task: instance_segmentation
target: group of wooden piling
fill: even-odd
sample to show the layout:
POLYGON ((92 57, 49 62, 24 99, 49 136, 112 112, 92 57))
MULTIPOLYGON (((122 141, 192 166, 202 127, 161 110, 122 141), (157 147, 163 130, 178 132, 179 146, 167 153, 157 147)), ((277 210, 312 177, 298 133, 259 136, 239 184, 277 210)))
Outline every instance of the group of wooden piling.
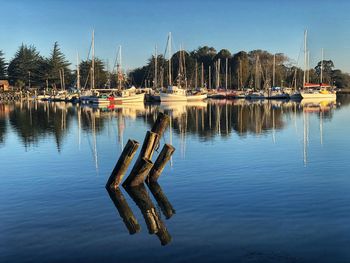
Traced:
MULTIPOLYGON (((169 123, 169 116, 160 112, 159 114, 151 130, 152 131, 147 131, 140 153, 129 175, 126 179, 123 184, 124 187, 133 187, 138 186, 145 182, 156 182, 160 176, 166 164, 169 160, 176 148, 169 144, 165 144, 162 149, 155 162, 152 162, 152 158, 155 151, 160 146, 160 140, 169 123)), ((105 188, 110 188, 115 189, 119 187, 127 170, 139 147, 139 143, 137 141, 129 139, 108 180, 105 188)))
POLYGON ((140 226, 137 221, 121 192, 118 186, 122 185, 140 209, 144 218, 150 234, 156 234, 160 240, 162 245, 166 245, 170 242, 171 238, 154 205, 146 190, 144 183, 146 183, 155 198, 166 218, 170 218, 175 212, 170 203, 166 197, 157 181, 162 173, 166 164, 170 159, 175 150, 173 146, 166 143, 153 164, 152 160, 154 153, 160 146, 160 139, 165 131, 169 123, 169 116, 160 112, 151 130, 147 132, 138 157, 128 177, 122 183, 124 176, 140 145, 137 141, 129 139, 122 152, 106 184, 106 187, 112 200, 117 208, 119 213, 128 229, 131 235, 140 231, 140 226))

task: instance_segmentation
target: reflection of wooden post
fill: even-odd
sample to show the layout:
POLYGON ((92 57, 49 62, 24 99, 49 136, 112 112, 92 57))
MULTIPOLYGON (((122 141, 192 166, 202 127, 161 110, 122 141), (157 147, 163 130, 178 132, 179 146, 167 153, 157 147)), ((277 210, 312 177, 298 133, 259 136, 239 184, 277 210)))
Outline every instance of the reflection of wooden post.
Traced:
POLYGON ((126 190, 134 201, 141 211, 145 220, 146 224, 150 234, 156 234, 161 242, 162 245, 166 245, 171 241, 171 237, 167 230, 158 213, 148 193, 144 184, 142 184, 136 187, 125 187, 126 190))
POLYGON ((159 222, 161 223, 159 227, 158 228, 158 232, 156 234, 161 242, 161 245, 165 246, 166 245, 171 242, 171 240, 172 238, 167 229, 163 223, 164 222, 159 222))
POLYGON ((158 141, 158 134, 154 132, 147 131, 146 136, 143 143, 140 154, 139 156, 151 160, 155 149, 157 147, 158 141))
POLYGON ((153 165, 152 161, 146 158, 138 158, 130 174, 126 179, 123 184, 124 187, 135 186, 137 186, 143 183, 153 165))
POLYGON ((158 225, 157 221, 159 220, 159 217, 150 197, 148 194, 144 184, 142 184, 136 187, 125 187, 126 190, 130 196, 134 201, 136 204, 140 209, 142 213, 148 228, 150 234, 155 234, 158 230, 158 225))
POLYGON ((106 187, 107 188, 117 188, 121 182, 126 171, 138 148, 139 147, 139 143, 137 141, 133 140, 129 140, 124 148, 122 153, 110 176, 107 182, 106 187))
POLYGON ((134 234, 139 232, 141 228, 138 222, 128 204, 125 198, 119 188, 115 189, 107 189, 108 192, 110 197, 117 209, 121 218, 122 218, 124 223, 128 230, 130 234, 134 234))
POLYGON ((162 211, 166 218, 167 219, 171 218, 175 212, 175 211, 168 199, 162 190, 161 186, 157 183, 159 182, 151 182, 147 184, 152 193, 154 197, 162 211))
POLYGON ((168 144, 165 144, 163 148, 155 162, 149 174, 148 179, 151 182, 156 182, 161 174, 167 162, 170 160, 171 156, 175 150, 175 149, 172 145, 168 144))

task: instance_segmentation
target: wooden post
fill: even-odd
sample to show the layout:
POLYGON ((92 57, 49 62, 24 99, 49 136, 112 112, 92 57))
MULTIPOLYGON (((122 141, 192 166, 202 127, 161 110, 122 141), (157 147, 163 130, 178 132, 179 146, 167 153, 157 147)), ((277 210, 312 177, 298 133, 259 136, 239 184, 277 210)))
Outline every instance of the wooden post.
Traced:
POLYGON ((107 191, 110 197, 118 211, 120 216, 123 220, 124 223, 128 230, 130 235, 140 232, 141 227, 140 226, 137 220, 129 206, 127 202, 120 189, 118 188, 116 189, 107 189, 107 191))
POLYGON ((171 218, 175 213, 175 209, 172 206, 167 197, 162 190, 161 186, 157 183, 159 182, 151 182, 147 184, 154 197, 162 211, 166 218, 167 219, 171 218))
POLYGON ((123 184, 124 187, 132 187, 137 186, 144 183, 145 180, 147 176, 153 165, 152 161, 146 158, 138 158, 132 170, 129 175, 126 179, 123 184))
POLYGON ((166 164, 169 160, 175 149, 172 145, 168 144, 164 144, 163 148, 155 162, 148 176, 148 181, 151 182, 156 182, 161 174, 166 164))
POLYGON ((137 150, 139 146, 138 142, 134 140, 128 140, 128 141, 124 148, 122 153, 109 178, 106 185, 106 188, 117 188, 120 184, 127 169, 137 150))
POLYGON ((126 190, 130 196, 139 208, 141 211, 146 223, 148 230, 150 234, 154 234, 158 232, 159 222, 161 221, 156 209, 146 189, 144 184, 134 187, 125 187, 126 190))
POLYGON ((158 115, 156 120, 153 126, 151 131, 158 134, 158 139, 160 139, 165 131, 169 123, 170 118, 169 117, 169 116, 161 112, 158 115))
POLYGON ((154 152, 157 146, 158 142, 158 137, 159 137, 157 133, 149 131, 147 131, 140 153, 139 158, 145 158, 151 160, 154 152))

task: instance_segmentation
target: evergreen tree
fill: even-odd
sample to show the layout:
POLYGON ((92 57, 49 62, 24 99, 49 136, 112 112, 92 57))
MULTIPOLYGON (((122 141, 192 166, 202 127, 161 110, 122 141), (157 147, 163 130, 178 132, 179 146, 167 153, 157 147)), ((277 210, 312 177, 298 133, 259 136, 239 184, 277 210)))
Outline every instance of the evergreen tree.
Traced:
POLYGON ((12 60, 10 62, 8 68, 8 76, 11 84, 13 85, 16 83, 26 83, 27 87, 29 84, 36 86, 42 84, 43 74, 44 76, 42 64, 44 63, 44 60, 34 46, 29 46, 22 44, 12 60))
POLYGON ((5 61, 4 56, 3 58, 4 55, 1 49, 0 52, 0 79, 5 79, 7 78, 6 74, 7 68, 7 63, 5 61))
POLYGON ((61 85, 61 78, 62 80, 64 74, 65 83, 67 83, 67 79, 69 79, 71 74, 69 67, 70 63, 66 60, 65 56, 61 51, 59 47, 58 42, 55 42, 52 50, 50 55, 48 59, 46 59, 46 65, 44 65, 45 70, 46 68, 45 76, 48 81, 50 86, 54 88, 56 88, 61 85))
MULTIPOLYGON (((105 69, 105 66, 103 62, 99 58, 95 58, 94 69, 95 75, 95 88, 103 88, 106 86, 108 79, 108 73, 105 69)), ((91 86, 91 74, 92 64, 91 60, 86 60, 81 62, 79 66, 80 70, 81 82, 81 87, 84 88, 90 88, 91 86)))

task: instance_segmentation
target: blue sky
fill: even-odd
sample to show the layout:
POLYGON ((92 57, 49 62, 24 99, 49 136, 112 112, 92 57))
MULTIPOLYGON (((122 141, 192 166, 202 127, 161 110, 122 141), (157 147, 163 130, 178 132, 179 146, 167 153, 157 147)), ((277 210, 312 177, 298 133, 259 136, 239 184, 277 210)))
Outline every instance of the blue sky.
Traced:
POLYGON ((96 56, 108 62, 112 65, 115 59, 118 45, 122 45, 123 53, 123 62, 126 68, 134 68, 145 64, 157 43, 160 54, 164 52, 168 31, 172 32, 174 40, 174 49, 178 49, 181 43, 188 51, 203 45, 213 46, 218 50, 225 47, 233 53, 243 50, 263 49, 273 53, 280 51, 296 61, 299 55, 299 66, 302 66, 302 55, 303 31, 307 28, 309 32, 309 43, 311 66, 320 60, 322 47, 325 51, 325 59, 332 59, 337 67, 350 73, 350 2, 343 0, 294 1, 280 0, 252 0, 238 1, 218 0, 214 1, 204 0, 179 0, 175 1, 161 0, 114 0, 86 1, 48 0, 23 1, 15 0, 0 0, 2 15, 0 26, 0 49, 4 51, 7 60, 11 59, 21 43, 32 44, 45 56, 49 54, 54 42, 58 41, 62 50, 74 65, 77 50, 83 59, 87 57, 91 39, 91 30, 95 29, 96 56))

